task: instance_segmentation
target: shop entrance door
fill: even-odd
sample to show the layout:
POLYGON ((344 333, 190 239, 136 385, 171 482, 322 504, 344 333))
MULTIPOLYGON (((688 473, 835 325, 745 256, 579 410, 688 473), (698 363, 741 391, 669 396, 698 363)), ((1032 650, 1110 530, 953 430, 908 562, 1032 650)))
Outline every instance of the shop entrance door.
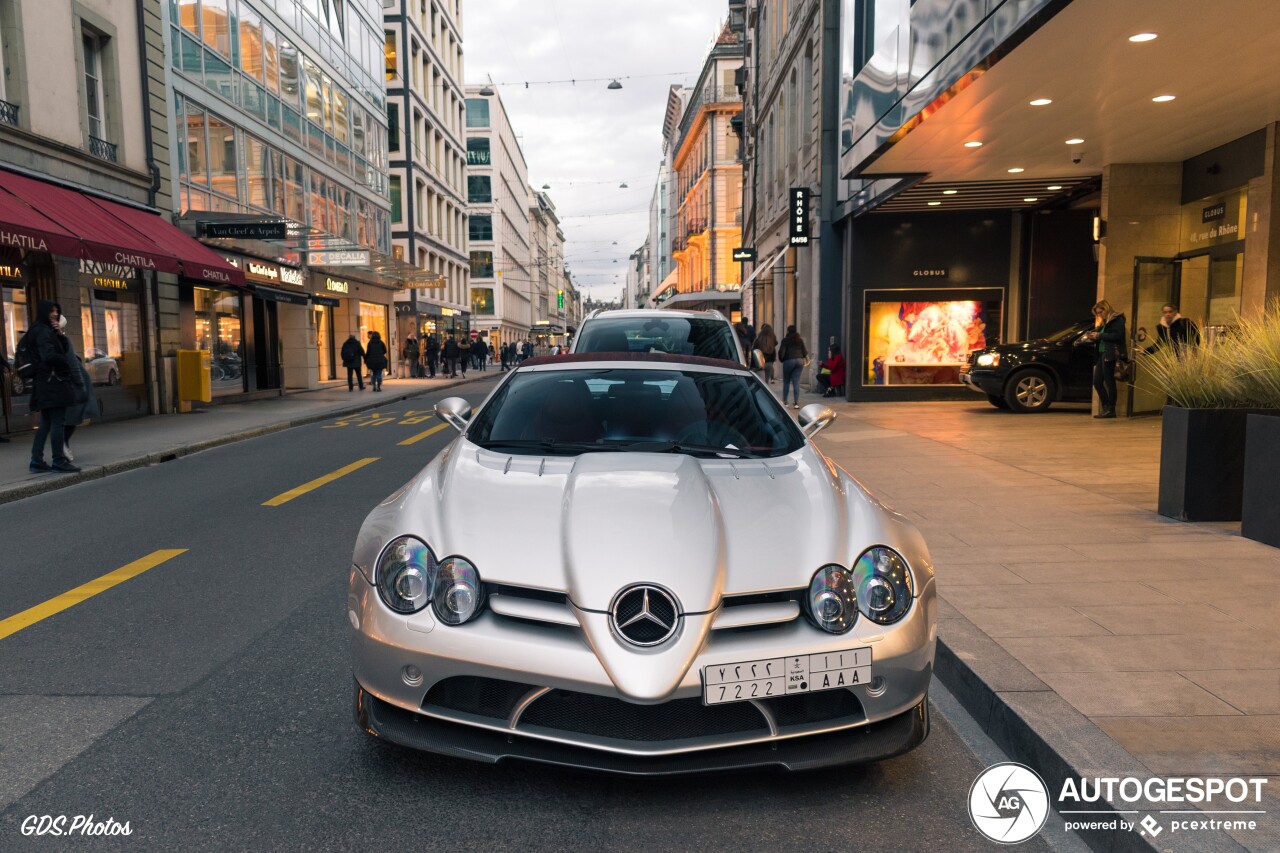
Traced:
POLYGON ((1157 413, 1163 409, 1167 395, 1152 386, 1143 373, 1143 363, 1134 355, 1153 345, 1156 339, 1156 328, 1160 322, 1162 306, 1168 303, 1178 304, 1181 286, 1181 262, 1175 259, 1147 257, 1135 257, 1134 266, 1133 305, 1128 319, 1130 335, 1130 356, 1135 362, 1135 379, 1129 386, 1129 414, 1157 413))

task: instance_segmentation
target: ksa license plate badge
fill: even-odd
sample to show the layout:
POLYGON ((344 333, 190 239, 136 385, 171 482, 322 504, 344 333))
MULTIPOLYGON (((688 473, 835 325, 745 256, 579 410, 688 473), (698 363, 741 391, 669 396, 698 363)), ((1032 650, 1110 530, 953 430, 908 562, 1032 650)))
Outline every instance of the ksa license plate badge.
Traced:
POLYGON ((869 683, 872 677, 872 652, 869 646, 817 654, 792 656, 704 666, 702 674, 704 704, 708 705, 767 698, 863 685, 869 683))

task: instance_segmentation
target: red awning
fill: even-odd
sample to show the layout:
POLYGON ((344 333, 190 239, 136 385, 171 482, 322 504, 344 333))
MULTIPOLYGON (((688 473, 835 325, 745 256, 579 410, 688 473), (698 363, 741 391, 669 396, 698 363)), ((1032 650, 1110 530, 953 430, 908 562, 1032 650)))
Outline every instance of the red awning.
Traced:
POLYGON ((180 259, 183 276, 214 284, 246 285, 242 271, 231 265, 214 251, 185 233, 160 216, 141 210, 103 200, 94 199, 93 203, 100 206, 129 226, 148 238, 160 248, 180 259))
MULTIPOLYGON (((0 245, 21 249, 47 252, 79 258, 81 252, 81 244, 78 238, 41 214, 16 196, 0 190, 0 245)), ((4 178, 0 174, 0 186, 4 185, 4 178)))

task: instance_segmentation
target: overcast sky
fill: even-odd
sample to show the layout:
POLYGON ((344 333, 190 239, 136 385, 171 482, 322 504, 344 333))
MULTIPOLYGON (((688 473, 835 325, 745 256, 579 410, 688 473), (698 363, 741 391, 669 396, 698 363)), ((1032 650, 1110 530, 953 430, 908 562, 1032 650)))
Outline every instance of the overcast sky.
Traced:
POLYGON ((547 183, 565 232, 567 261, 579 287, 595 298, 616 298, 624 286, 627 257, 643 243, 647 232, 647 213, 662 152, 662 129, 668 90, 672 84, 694 85, 703 60, 728 12, 726 0, 462 0, 465 73, 468 82, 495 81, 528 162, 530 182, 536 189, 547 183), (544 85, 535 81, 617 77, 624 88, 607 90, 608 80, 544 85))

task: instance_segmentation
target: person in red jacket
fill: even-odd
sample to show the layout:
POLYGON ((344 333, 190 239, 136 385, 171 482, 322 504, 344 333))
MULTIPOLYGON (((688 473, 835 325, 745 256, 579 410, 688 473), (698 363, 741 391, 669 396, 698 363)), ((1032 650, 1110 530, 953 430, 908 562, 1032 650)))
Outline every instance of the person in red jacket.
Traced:
POLYGON ((836 395, 835 389, 845 385, 845 361, 838 344, 832 344, 829 349, 828 358, 819 363, 818 383, 823 389, 823 397, 832 397, 836 395))

